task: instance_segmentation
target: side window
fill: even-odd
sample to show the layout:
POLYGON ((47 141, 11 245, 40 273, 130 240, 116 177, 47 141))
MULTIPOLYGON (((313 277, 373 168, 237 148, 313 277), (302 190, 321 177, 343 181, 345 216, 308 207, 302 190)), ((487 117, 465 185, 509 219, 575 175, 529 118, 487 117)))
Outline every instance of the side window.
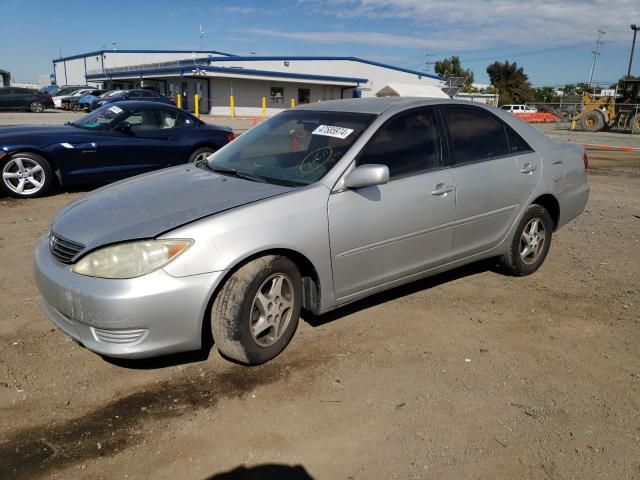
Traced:
POLYGON ((140 91, 134 91, 136 90, 128 92, 128 97, 131 98, 139 98, 142 96, 140 91))
POLYGON ((510 153, 521 153, 528 152, 533 150, 524 139, 511 128, 507 124, 504 127, 507 133, 509 148, 510 153))
POLYGON ((178 128, 193 128, 197 127, 198 123, 198 121, 193 119, 193 118, 182 113, 181 112, 178 116, 177 121, 175 127, 178 128))
POLYGON ((174 128, 176 121, 176 113, 174 112, 163 110, 144 110, 130 114, 125 120, 131 125, 133 132, 141 132, 174 128))
POLYGON ((487 160, 495 157, 507 155, 509 151, 504 125, 491 113, 480 108, 458 107, 445 107, 445 117, 448 124, 451 140, 454 159, 457 164, 487 160))
POLYGON ((158 96, 155 92, 151 91, 143 91, 139 93, 142 98, 157 98, 158 96))
POLYGON ((440 137, 434 108, 406 113, 393 118, 379 129, 364 148, 357 161, 357 165, 370 164, 382 164, 388 166, 391 179, 406 176, 440 166, 440 137))
POLYGON ((8 97, 11 93, 11 89, 7 88, 0 88, 0 97, 8 97))

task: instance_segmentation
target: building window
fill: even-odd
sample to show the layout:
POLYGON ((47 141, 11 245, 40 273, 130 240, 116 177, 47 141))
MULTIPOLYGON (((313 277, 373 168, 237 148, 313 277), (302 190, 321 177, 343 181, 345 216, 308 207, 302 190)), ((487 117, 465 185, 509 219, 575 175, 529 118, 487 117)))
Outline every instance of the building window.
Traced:
POLYGON ((284 87, 271 87, 270 92, 270 101, 273 103, 283 103, 284 99, 284 87))
POLYGON ((310 89, 303 88, 299 88, 298 91, 298 104, 303 104, 310 103, 310 89))

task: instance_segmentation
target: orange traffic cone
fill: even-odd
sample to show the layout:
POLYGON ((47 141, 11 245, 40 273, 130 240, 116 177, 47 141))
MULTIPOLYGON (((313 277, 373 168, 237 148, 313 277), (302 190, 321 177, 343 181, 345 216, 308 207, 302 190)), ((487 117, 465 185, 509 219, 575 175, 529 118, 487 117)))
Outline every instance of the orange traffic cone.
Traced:
POLYGON ((252 126, 256 126, 257 124, 257 118, 255 117, 253 117, 252 126))

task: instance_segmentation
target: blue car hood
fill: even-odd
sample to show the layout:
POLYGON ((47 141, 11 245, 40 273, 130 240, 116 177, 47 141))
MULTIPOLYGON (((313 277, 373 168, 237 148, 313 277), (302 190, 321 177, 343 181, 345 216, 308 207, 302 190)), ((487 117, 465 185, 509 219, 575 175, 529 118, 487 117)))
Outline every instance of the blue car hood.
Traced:
POLYGON ((67 205, 53 221, 51 228, 56 235, 84 245, 86 252, 103 245, 130 240, 152 238, 192 221, 243 205, 295 190, 295 188, 256 182, 218 174, 189 165, 183 165, 124 180, 97 190, 67 205))

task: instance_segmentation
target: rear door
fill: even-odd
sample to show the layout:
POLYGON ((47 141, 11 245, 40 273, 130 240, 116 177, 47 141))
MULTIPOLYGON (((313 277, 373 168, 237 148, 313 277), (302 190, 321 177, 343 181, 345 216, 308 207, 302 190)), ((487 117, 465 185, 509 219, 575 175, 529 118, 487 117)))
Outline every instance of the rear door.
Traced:
POLYGON ((121 120, 131 125, 131 131, 127 133, 114 129, 103 132, 100 139, 100 157, 103 173, 108 180, 123 178, 170 166, 175 158, 181 154, 180 144, 177 140, 176 133, 176 125, 177 111, 167 109, 152 107, 148 108, 140 108, 121 120))
POLYGON ((455 187, 452 169, 443 164, 440 121, 434 108, 423 108, 395 116, 377 131, 356 160, 356 165, 381 164, 389 166, 390 180, 387 184, 352 190, 344 189, 332 193, 329 200, 329 223, 335 294, 339 299, 352 296, 380 285, 421 272, 433 266, 447 262, 450 258, 455 210, 455 187))
POLYGON ((497 245, 504 237, 521 209, 526 203, 540 176, 541 163, 538 154, 533 151, 522 138, 500 119, 487 110, 479 107, 459 105, 443 106, 444 117, 448 126, 451 152, 453 158, 456 188, 456 225, 453 236, 453 258, 461 258, 487 250, 497 245))

